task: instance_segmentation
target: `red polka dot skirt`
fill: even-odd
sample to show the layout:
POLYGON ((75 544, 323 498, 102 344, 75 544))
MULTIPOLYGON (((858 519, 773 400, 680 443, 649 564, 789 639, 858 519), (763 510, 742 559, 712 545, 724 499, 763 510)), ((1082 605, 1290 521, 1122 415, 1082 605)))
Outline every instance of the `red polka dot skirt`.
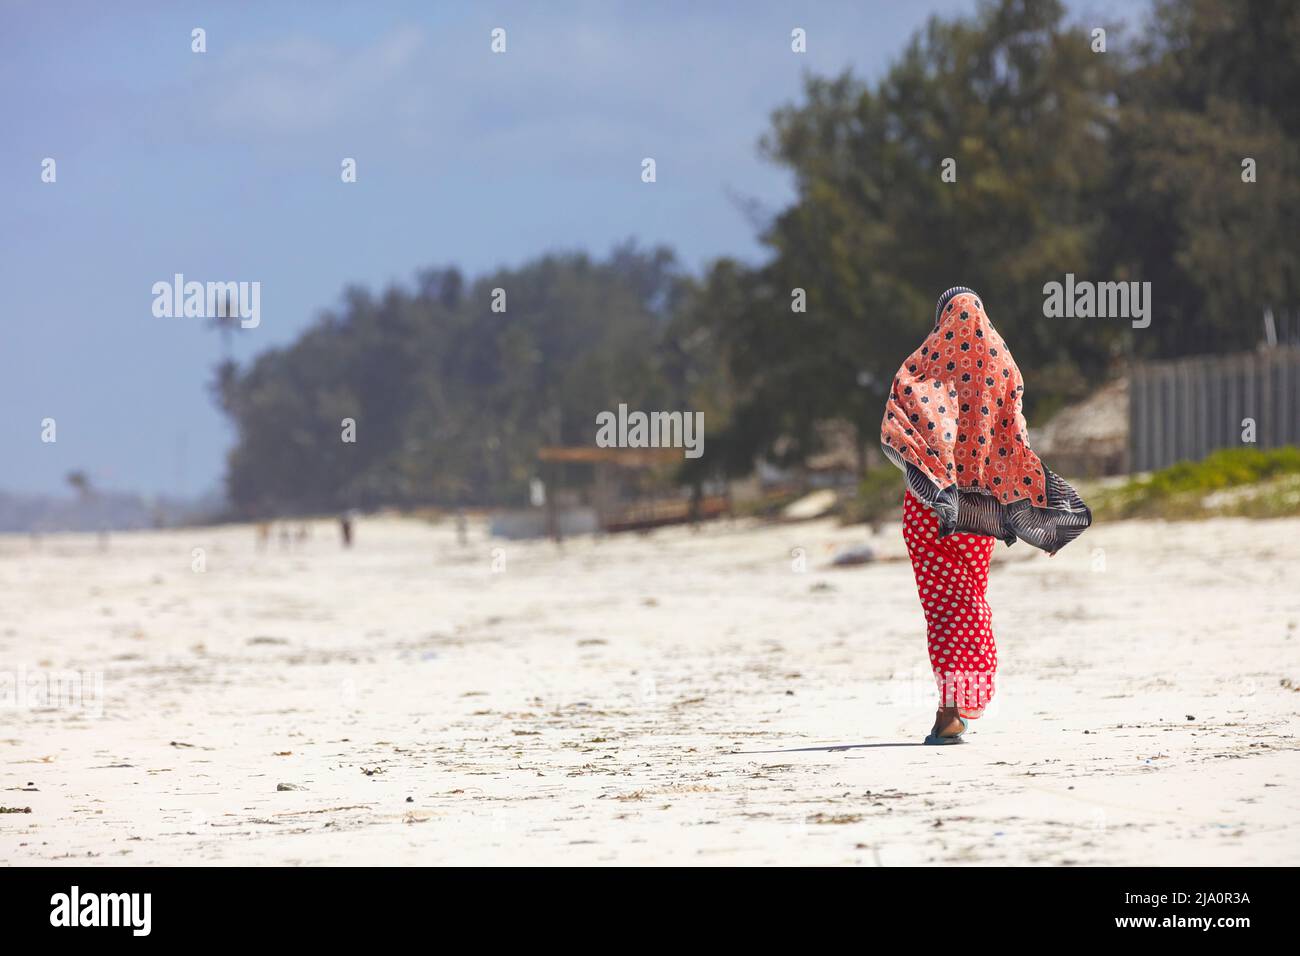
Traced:
POLYGON ((958 533, 939 539, 937 515, 908 491, 903 505, 903 532, 914 573, 926 623, 929 655, 943 707, 957 707, 962 717, 977 718, 992 699, 997 661, 996 647, 991 627, 991 611, 986 600, 990 558, 996 539, 987 536, 958 533))

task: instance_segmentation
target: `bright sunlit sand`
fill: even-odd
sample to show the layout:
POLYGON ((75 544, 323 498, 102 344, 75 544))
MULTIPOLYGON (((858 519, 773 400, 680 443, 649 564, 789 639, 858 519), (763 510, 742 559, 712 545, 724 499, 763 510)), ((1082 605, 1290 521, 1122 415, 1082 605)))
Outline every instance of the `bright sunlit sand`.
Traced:
POLYGON ((862 568, 830 569, 833 553, 870 535, 824 522, 769 527, 739 523, 553 544, 492 541, 476 523, 462 548, 450 523, 361 518, 353 551, 340 549, 335 526, 315 523, 310 540, 258 553, 251 526, 113 535, 105 551, 94 536, 0 537, 0 651, 7 695, 0 713, 0 857, 11 863, 215 864, 670 863, 1296 864, 1300 844, 1299 609, 1294 570, 1300 560, 1300 520, 1100 524, 1056 558, 998 545, 990 596, 1001 660, 998 700, 962 747, 917 747, 934 717, 920 612, 896 524, 870 540, 880 560, 862 568), (81 700, 40 701, 31 683, 56 674, 82 677, 81 700))

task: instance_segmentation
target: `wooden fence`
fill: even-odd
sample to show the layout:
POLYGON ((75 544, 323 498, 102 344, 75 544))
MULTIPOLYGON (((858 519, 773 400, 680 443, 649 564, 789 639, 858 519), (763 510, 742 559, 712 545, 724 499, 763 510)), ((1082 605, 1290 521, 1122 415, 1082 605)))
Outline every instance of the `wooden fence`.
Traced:
POLYGON ((1279 347, 1252 352, 1138 364, 1131 371, 1129 403, 1129 450, 1131 471, 1146 471, 1162 468, 1181 460, 1199 460, 1218 448, 1243 446, 1244 419, 1253 419, 1257 449, 1300 444, 1300 347, 1279 347))

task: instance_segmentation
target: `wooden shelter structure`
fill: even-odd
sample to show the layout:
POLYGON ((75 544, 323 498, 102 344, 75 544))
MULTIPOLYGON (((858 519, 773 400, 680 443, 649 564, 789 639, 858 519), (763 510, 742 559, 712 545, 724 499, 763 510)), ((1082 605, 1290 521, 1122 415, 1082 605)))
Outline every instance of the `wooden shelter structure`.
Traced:
MULTIPOLYGON (((678 448, 635 448, 584 446, 544 446, 538 450, 538 461, 552 465, 567 464, 587 464, 593 467, 592 503, 600 529, 606 532, 637 530, 717 517, 730 511, 730 502, 724 495, 682 499, 652 499, 622 506, 614 500, 613 492, 617 483, 615 474, 620 470, 651 470, 682 461, 682 450, 678 448)), ((546 497, 549 535, 557 538, 556 496, 549 492, 546 497)))

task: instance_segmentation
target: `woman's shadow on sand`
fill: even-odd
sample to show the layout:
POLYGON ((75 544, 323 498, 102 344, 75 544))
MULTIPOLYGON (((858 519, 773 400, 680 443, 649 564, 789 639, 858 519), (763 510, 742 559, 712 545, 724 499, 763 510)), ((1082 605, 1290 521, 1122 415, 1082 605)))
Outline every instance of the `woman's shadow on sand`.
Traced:
POLYGON ((901 747, 921 747, 926 745, 920 742, 886 742, 883 743, 844 744, 771 750, 753 751, 733 751, 732 753, 738 755, 749 755, 812 752, 821 752, 832 753, 860 749, 867 749, 901 747))

